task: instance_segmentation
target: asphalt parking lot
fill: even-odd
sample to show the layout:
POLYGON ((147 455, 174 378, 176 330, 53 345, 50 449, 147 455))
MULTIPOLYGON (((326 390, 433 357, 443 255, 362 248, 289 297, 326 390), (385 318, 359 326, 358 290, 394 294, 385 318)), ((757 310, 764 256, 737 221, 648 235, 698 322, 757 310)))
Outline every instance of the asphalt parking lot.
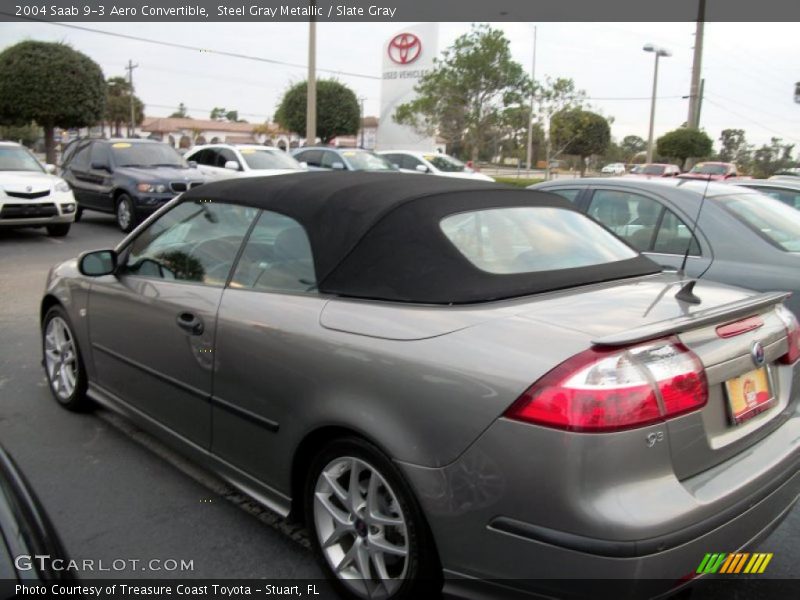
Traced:
MULTIPOLYGON (((48 268, 85 250, 114 246, 122 237, 111 217, 88 212, 65 239, 48 238, 42 230, 0 230, 0 390, 0 440, 27 475, 58 530, 71 557, 98 561, 167 559, 193 561, 193 571, 168 573, 169 577, 218 578, 322 578, 322 574, 312 559, 302 532, 240 496, 212 476, 182 460, 122 419, 102 411, 84 415, 71 414, 57 406, 49 394, 40 362, 38 305, 48 268)), ((796 506, 785 522, 759 546, 759 551, 775 553, 766 576, 773 578, 800 578, 800 510, 796 506)), ((97 573, 97 577, 164 577, 166 573, 127 571, 97 573)), ((735 597, 759 597, 744 590, 735 597)), ((709 548, 709 552, 734 550, 709 548)))

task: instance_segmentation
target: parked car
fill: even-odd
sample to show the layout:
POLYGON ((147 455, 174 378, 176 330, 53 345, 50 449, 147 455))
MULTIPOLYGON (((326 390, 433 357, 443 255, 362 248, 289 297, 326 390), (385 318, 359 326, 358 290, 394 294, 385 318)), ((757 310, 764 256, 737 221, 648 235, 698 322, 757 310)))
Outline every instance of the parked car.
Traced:
POLYGON ((19 582, 34 588, 49 583, 70 582, 75 580, 72 571, 66 568, 68 560, 62 544, 48 516, 26 478, 8 453, 0 446, 0 539, 5 543, 0 543, 0 598, 17 598, 23 596, 15 587, 19 582))
POLYGON ((79 221, 85 209, 114 214, 120 229, 124 232, 129 232, 142 220, 178 194, 201 184, 206 180, 196 168, 191 168, 183 158, 168 144, 152 140, 138 139, 83 139, 69 148, 62 164, 62 174, 72 189, 78 204, 75 218, 79 221))
POLYGON ((312 173, 216 182, 184 193, 113 249, 88 252, 51 270, 41 308, 46 374, 55 399, 67 409, 80 409, 91 400, 127 415, 281 514, 304 515, 319 562, 346 595, 358 598, 426 598, 445 581, 451 593, 483 579, 485 598, 512 586, 545 587, 550 598, 575 577, 630 579, 630 585, 681 586, 706 552, 753 545, 774 528, 800 495, 799 326, 778 293, 762 294, 702 281, 694 289, 702 305, 680 300, 688 280, 666 272, 558 196, 484 182, 382 173, 312 173))
POLYGON ((787 304, 800 317, 800 280, 797 276, 800 262, 800 213, 755 191, 726 184, 682 179, 596 178, 575 180, 561 180, 533 185, 531 189, 550 191, 569 198, 577 208, 603 224, 622 239, 666 268, 679 269, 689 246, 686 271, 691 276, 764 291, 785 289, 795 293, 787 304), (693 236, 694 223, 707 186, 706 199, 693 236))
POLYGON ((494 179, 476 171, 457 159, 448 155, 432 152, 424 152, 400 150, 388 150, 377 153, 384 157, 402 171, 424 173, 448 177, 489 181, 494 181, 494 179))
POLYGON ((199 172, 208 180, 222 179, 239 176, 255 176, 287 174, 303 170, 303 166, 289 154, 277 148, 258 145, 209 144, 194 147, 183 157, 188 161, 193 161, 197 163, 199 172))
POLYGON ((732 163, 718 162, 702 162, 696 164, 691 170, 686 173, 680 174, 679 177, 687 179, 700 179, 706 181, 719 181, 728 179, 738 177, 736 165, 732 163))
POLYGON ((745 179, 729 180, 733 184, 755 190, 776 199, 793 208, 800 209, 800 178, 796 178, 745 179))
POLYGON ((612 163, 607 165, 606 165, 601 169, 601 173, 606 174, 621 175, 626 173, 625 166, 623 163, 612 163))
POLYGON ((56 169, 51 165, 43 166, 28 149, 18 143, 0 141, 0 227, 45 227, 50 236, 59 237, 67 235, 75 218, 76 204, 67 182, 52 174, 56 169))
POLYGON ((672 164, 658 163, 645 163, 647 164, 637 165, 630 173, 630 175, 649 177, 675 177, 681 174, 680 168, 672 164))
POLYGON ((304 147, 293 151, 293 155, 296 160, 306 163, 309 170, 314 171, 324 170, 355 171, 378 171, 389 172, 399 170, 385 158, 367 150, 349 148, 319 147, 304 147))

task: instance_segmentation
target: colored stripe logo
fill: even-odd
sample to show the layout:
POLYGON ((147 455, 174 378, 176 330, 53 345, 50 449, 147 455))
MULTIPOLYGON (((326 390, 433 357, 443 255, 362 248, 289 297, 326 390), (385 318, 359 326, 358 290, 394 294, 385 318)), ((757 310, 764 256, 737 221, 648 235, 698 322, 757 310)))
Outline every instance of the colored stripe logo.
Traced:
POLYGON ((697 574, 712 574, 716 573, 725 574, 757 574, 764 573, 767 566, 773 557, 773 553, 706 553, 696 571, 697 574))

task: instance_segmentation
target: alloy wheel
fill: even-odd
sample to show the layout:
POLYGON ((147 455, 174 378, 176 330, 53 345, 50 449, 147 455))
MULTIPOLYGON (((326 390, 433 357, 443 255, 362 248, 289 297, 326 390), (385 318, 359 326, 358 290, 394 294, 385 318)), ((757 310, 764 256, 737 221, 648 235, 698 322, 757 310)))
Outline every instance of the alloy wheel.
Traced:
POLYGON ((54 394, 60 399, 66 401, 72 396, 75 390, 79 372, 75 344, 68 326, 60 316, 55 316, 48 322, 45 332, 45 363, 49 381, 54 394))
POLYGON ((334 573, 353 593, 364 598, 388 598, 400 588, 408 569, 409 549, 406 519, 394 491, 377 469, 362 459, 351 457, 340 457, 331 461, 319 474, 314 491, 313 511, 318 539, 323 555, 334 573))
POLYGON ((124 198, 119 201, 117 208, 117 219, 119 227, 124 231, 126 231, 130 228, 132 217, 130 206, 128 201, 124 198))

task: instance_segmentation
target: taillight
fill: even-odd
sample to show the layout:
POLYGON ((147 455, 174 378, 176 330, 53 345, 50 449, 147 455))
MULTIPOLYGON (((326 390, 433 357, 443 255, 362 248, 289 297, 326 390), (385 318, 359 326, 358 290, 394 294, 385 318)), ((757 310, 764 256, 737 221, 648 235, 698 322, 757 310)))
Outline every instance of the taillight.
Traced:
POLYGON ((783 305, 776 306, 776 312, 786 327, 788 346, 788 352, 779 359, 781 363, 788 364, 792 364, 800 358, 800 326, 794 314, 783 305))
POLYGON ((507 411, 505 417, 566 430, 584 432, 602 432, 640 427, 700 408, 707 403, 708 389, 704 368, 696 355, 674 338, 657 340, 626 348, 600 349, 591 348, 572 357, 548 373, 524 392, 507 411))

